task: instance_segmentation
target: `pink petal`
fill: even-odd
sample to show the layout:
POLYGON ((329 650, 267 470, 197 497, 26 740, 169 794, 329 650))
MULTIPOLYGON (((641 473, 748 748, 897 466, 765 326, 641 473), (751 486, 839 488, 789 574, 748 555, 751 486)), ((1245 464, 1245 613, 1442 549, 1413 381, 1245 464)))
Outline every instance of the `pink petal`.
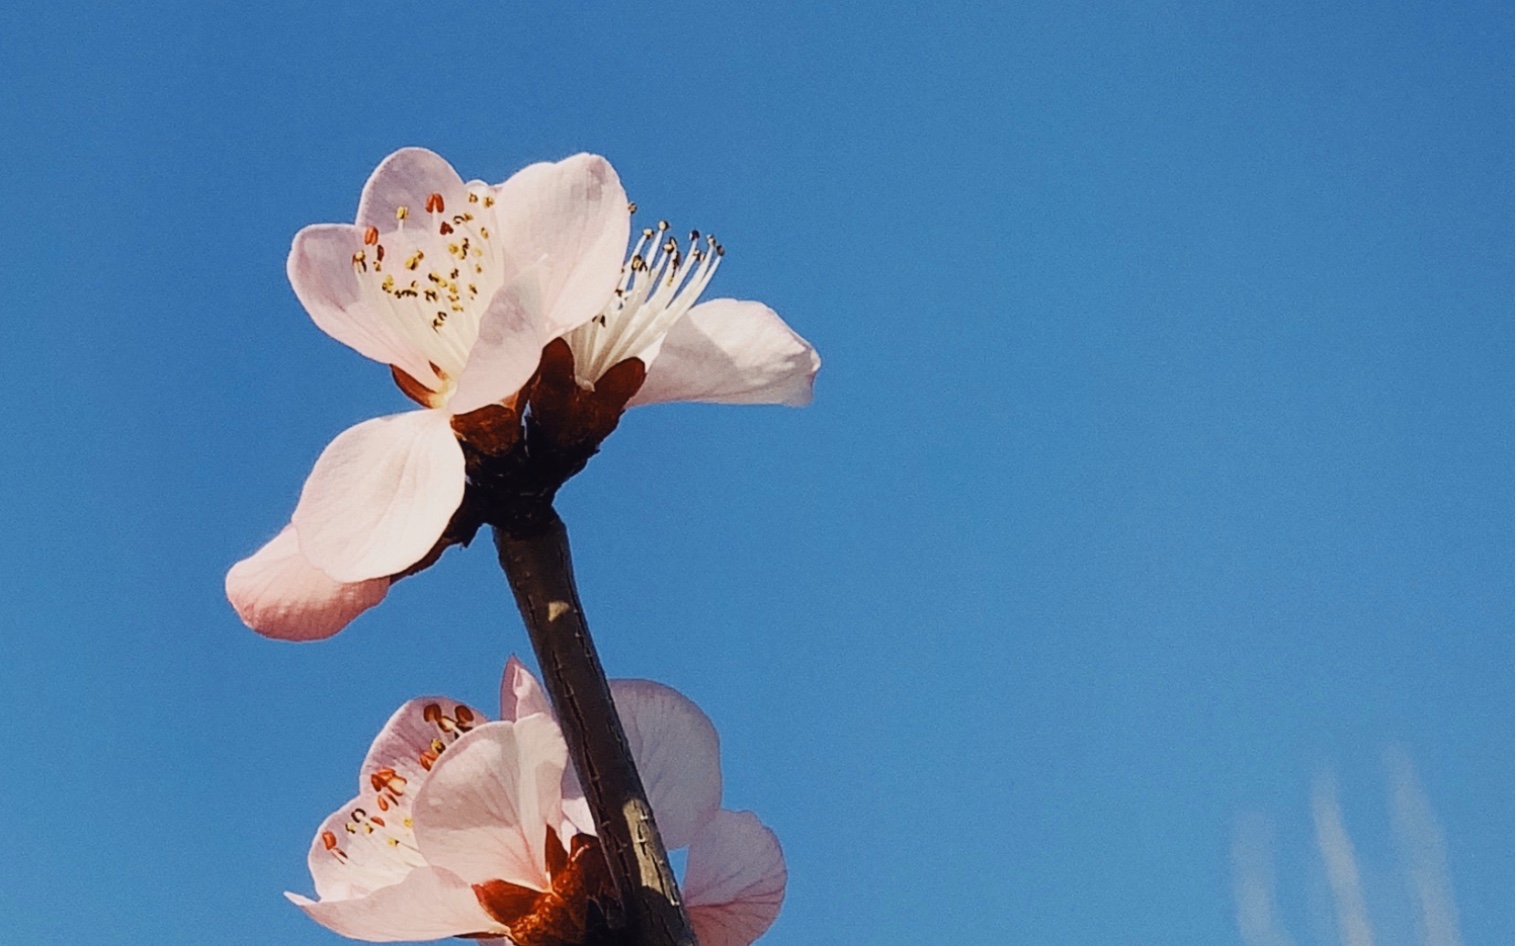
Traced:
POLYGON ((780 912, 788 874, 777 838, 752 813, 721 810, 708 823, 690 846, 683 888, 693 926, 701 946, 747 946, 766 931, 780 912))
POLYGON ((541 291, 537 297, 546 340, 582 324, 600 312, 613 294, 628 245, 630 218, 626 194, 613 167, 603 157, 580 153, 557 163, 538 163, 524 168, 497 187, 497 221, 507 257, 525 273, 533 274, 541 291))
POLYGON ((287 273, 295 293, 317 326, 333 338, 371 359, 400 367, 414 378, 433 377, 426 353, 406 339, 394 320, 386 317, 363 301, 354 268, 353 254, 365 248, 362 227, 342 224, 321 224, 306 227, 296 235, 287 262, 287 273))
POLYGON ((531 274, 518 275, 497 291, 480 319, 478 335, 447 406, 452 413, 460 414, 502 401, 517 392, 537 369, 543 345, 549 340, 541 314, 540 290, 531 274))
POLYGON ((449 871, 423 866, 412 871, 399 882, 352 899, 314 901, 298 895, 286 893, 287 897, 317 922, 343 936, 373 942, 428 940, 484 932, 499 934, 505 931, 480 906, 471 886, 449 871))
POLYGON ((467 194, 464 182, 448 162, 438 155, 424 148, 409 147, 398 150, 386 157, 371 175, 363 190, 356 219, 358 228, 373 226, 382 233, 393 231, 401 225, 396 216, 397 207, 405 207, 410 215, 404 226, 424 226, 429 219, 427 208, 428 200, 433 193, 444 197, 444 210, 455 212, 465 207, 467 194))
MULTIPOLYGON (((535 714, 543 714, 556 719, 547 696, 538 681, 515 656, 510 656, 501 682, 501 720, 513 721, 535 714)), ((564 814, 564 823, 560 830, 560 837, 566 841, 577 833, 596 834, 596 829, 593 817, 572 765, 567 765, 564 771, 562 782, 562 806, 564 814)))
POLYGON ((359 791, 375 794, 383 811, 399 811, 403 817, 410 814, 416 794, 443 753, 467 733, 489 721, 487 715, 463 702, 448 697, 436 696, 409 700, 392 715, 373 742, 360 768, 359 791))
POLYGON ((392 817, 390 812, 380 811, 373 792, 361 793, 327 817, 317 829, 308 852, 308 864, 318 896, 326 900, 356 898, 400 882, 414 869, 425 866, 425 861, 416 853, 414 838, 402 815, 392 817))
POLYGON ((487 723, 464 736, 444 754, 414 800, 413 816, 418 846, 429 864, 447 869, 472 882, 498 879, 539 890, 550 889, 545 856, 546 830, 562 825, 561 782, 568 752, 556 722, 546 715, 534 715, 512 722, 487 723))
POLYGON ((512 655, 508 660, 501 682, 501 720, 512 721, 537 713, 552 715, 551 705, 541 685, 521 661, 512 655))
POLYGON ((801 407, 811 402, 813 382, 821 361, 812 346, 788 327, 771 309, 761 303, 717 298, 694 307, 671 328, 648 369, 645 383, 630 402, 631 406, 674 401, 695 401, 735 404, 779 404, 801 407))
POLYGON ((391 583, 387 577, 352 583, 337 582, 310 564, 301 553, 293 526, 288 526, 256 553, 232 566, 224 582, 228 599, 245 624, 259 633, 275 638, 298 641, 318 640, 336 634, 360 613, 382 601, 391 583))
POLYGON ((707 716, 691 701, 672 688, 646 680, 614 680, 609 684, 664 844, 670 850, 688 846, 698 830, 719 810, 722 789, 718 734, 707 716))
POLYGON ((398 883, 411 870, 424 865, 411 824, 414 798, 442 753, 465 733, 487 721, 483 713, 459 701, 441 696, 410 700, 393 713, 371 745, 359 772, 359 795, 326 819, 312 841, 308 862, 318 895, 324 899, 344 899, 364 895, 388 884, 398 883))
POLYGON ((464 459, 446 412, 421 410, 371 419, 345 430, 323 451, 306 482, 292 519, 301 551, 311 563, 338 581, 354 582, 396 574, 421 559, 435 545, 461 501, 465 483, 464 459))

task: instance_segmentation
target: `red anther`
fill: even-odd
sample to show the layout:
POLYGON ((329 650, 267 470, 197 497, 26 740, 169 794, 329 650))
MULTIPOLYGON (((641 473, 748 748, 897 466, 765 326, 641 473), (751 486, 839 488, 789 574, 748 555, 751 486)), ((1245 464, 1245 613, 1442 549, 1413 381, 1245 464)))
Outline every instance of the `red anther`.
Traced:
POLYGON ((321 835, 322 843, 325 849, 329 851, 335 849, 338 843, 337 838, 333 832, 329 831, 323 831, 321 835))
POLYGON ((383 245, 376 245, 376 260, 382 262, 384 258, 385 251, 383 245))
POLYGON ((425 207, 428 212, 444 212, 444 200, 440 193, 433 192, 428 196, 425 207))
POLYGON ((376 245, 379 237, 379 232, 376 227, 368 226, 364 233, 364 245, 376 245))
POLYGON ((454 232, 454 227, 445 221, 443 221, 439 227, 439 233, 442 235, 447 235, 454 232))

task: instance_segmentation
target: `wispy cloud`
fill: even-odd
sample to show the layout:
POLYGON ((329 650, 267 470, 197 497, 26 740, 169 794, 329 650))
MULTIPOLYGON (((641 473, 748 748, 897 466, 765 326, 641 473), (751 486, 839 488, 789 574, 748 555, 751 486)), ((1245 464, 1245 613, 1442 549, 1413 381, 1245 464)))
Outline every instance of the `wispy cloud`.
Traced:
POLYGON ((1329 773, 1323 773, 1317 780, 1313 791, 1312 806, 1318 848, 1323 859, 1336 910, 1339 934, 1344 946, 1373 946, 1373 937, 1368 918, 1356 856, 1343 822, 1335 781, 1329 773))
POLYGON ((1385 753, 1386 765, 1389 771, 1390 813, 1398 855, 1420 908, 1420 933, 1423 946, 1462 946, 1443 836, 1429 800, 1421 786, 1410 758, 1402 749, 1392 748, 1385 753))
POLYGON ((1272 827, 1266 818, 1259 813, 1241 818, 1235 835, 1232 850, 1238 929, 1246 946, 1294 946, 1294 942, 1280 924, 1276 899, 1272 827))

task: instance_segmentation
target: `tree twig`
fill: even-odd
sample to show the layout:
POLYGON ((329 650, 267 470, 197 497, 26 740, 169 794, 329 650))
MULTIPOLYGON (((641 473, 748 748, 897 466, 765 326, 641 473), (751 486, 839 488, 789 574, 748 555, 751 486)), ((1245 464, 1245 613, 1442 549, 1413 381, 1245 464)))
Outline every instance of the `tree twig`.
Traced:
POLYGON ((543 673, 545 685, 560 720, 572 760, 586 794, 622 908, 628 942, 640 946, 698 946, 602 668, 584 617, 574 580, 566 527, 549 505, 541 516, 494 529, 498 557, 514 594, 543 673))

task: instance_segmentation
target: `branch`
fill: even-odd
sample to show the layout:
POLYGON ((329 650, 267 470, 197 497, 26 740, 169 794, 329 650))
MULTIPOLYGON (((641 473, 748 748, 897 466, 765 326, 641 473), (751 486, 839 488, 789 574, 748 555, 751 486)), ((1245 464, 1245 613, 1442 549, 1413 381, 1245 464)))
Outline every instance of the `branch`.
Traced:
POLYGON ((549 506, 544 514, 529 521, 518 520, 509 530, 496 526, 495 539, 500 562, 513 591, 567 741, 569 753, 585 791, 623 910, 629 942, 641 946, 698 946, 602 668, 582 612, 574 579, 566 527, 549 506))

